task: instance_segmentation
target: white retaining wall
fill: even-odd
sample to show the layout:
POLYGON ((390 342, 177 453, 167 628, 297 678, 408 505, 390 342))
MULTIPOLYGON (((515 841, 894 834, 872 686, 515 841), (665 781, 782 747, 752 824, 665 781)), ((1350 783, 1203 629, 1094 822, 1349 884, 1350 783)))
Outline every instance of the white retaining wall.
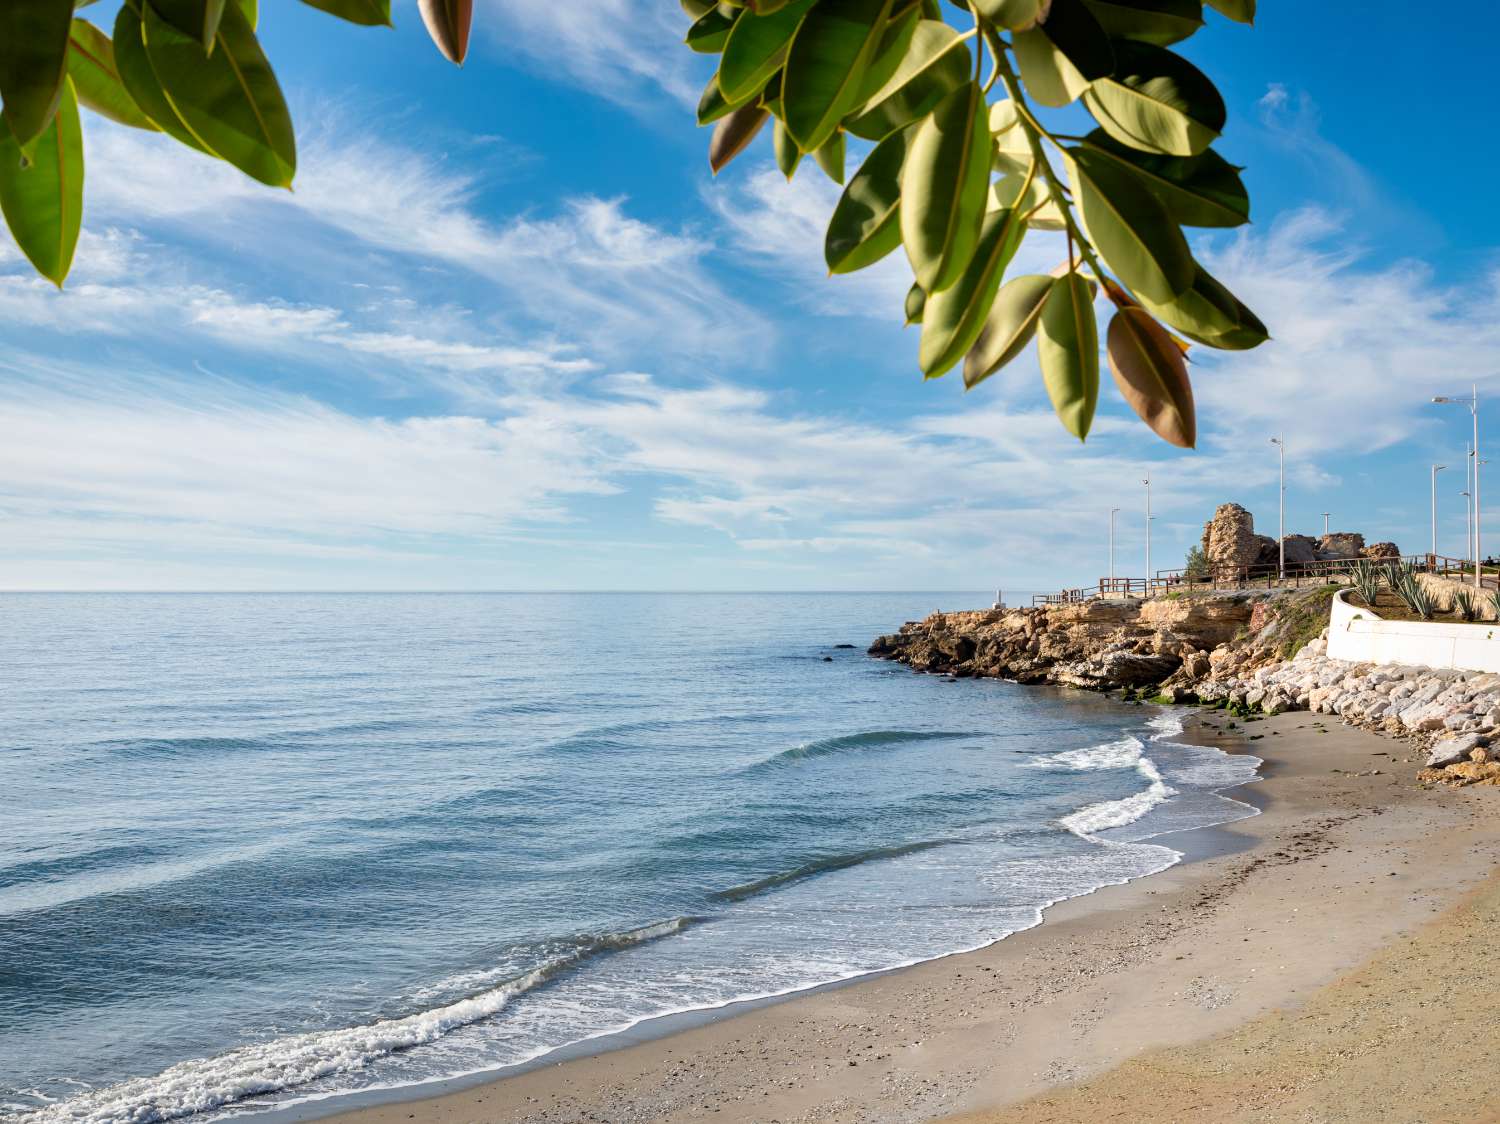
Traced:
POLYGON ((1345 601, 1345 591, 1339 591, 1332 600, 1327 655, 1331 658, 1354 662, 1410 665, 1492 672, 1500 672, 1500 623, 1490 622, 1474 624, 1383 620, 1369 609, 1352 606, 1345 601))

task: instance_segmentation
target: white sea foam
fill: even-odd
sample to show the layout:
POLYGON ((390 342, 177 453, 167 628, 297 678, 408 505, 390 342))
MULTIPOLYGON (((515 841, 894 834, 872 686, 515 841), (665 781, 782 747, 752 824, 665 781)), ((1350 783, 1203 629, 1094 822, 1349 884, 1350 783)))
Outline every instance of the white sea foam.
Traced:
POLYGON ((327 1076, 359 1069, 379 1057, 435 1041, 456 1029, 496 1015, 515 997, 534 989, 596 950, 627 947, 680 931, 690 919, 676 918, 624 933, 610 934, 583 942, 578 951, 552 961, 476 995, 430 1010, 361 1026, 293 1035, 241 1048, 214 1057, 181 1062, 152 1077, 133 1079, 72 1097, 20 1118, 27 1124, 156 1124, 211 1110, 249 1097, 293 1089, 327 1076))
POLYGON ((1080 771, 1115 769, 1135 767, 1141 759, 1146 745, 1138 738, 1128 735, 1122 740, 1038 757, 1024 764, 1028 767, 1063 768, 1080 771))
POLYGON ((1122 799, 1091 804, 1059 820, 1063 827, 1081 836, 1089 836, 1110 828, 1123 827, 1140 819, 1155 807, 1177 794, 1177 790, 1166 784, 1155 764, 1149 758, 1142 756, 1136 763, 1136 769, 1150 784, 1144 791, 1122 799))

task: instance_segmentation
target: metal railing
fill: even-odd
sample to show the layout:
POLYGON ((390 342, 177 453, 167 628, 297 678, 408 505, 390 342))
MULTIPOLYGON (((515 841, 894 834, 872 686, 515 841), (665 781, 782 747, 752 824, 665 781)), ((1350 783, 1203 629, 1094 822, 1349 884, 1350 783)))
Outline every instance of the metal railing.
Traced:
MULTIPOLYGON (((1287 563, 1284 573, 1277 563, 1232 567, 1213 565, 1191 570, 1185 568, 1158 570, 1149 578, 1101 578, 1097 585, 1032 596, 1032 606, 1077 604, 1104 598, 1141 598, 1176 593, 1231 591, 1301 587, 1346 579, 1357 562, 1398 563, 1422 572, 1457 579, 1473 577, 1474 561, 1429 554, 1379 559, 1337 559, 1287 563)), ((1487 589, 1500 589, 1500 559, 1485 559, 1481 564, 1481 585, 1487 589)))

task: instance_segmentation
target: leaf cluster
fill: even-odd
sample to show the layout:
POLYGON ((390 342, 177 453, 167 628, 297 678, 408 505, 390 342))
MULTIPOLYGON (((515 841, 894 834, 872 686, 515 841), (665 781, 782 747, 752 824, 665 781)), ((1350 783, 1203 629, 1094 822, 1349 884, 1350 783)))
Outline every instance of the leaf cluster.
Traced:
MULTIPOLYGON (((296 143, 290 113, 271 65, 257 38, 258 0, 122 0, 109 33, 77 12, 95 0, 3 0, 0 4, 0 209, 15 242, 38 272, 60 286, 70 270, 81 226, 85 162, 80 110, 88 110, 125 125, 165 134, 200 153, 224 160, 263 184, 290 188, 296 169, 296 143)), ((473 0, 418 0, 422 18, 438 49, 454 63, 462 63, 468 46, 473 0)), ((312 7, 359 26, 390 26, 390 0, 301 0, 312 7)))
MULTIPOLYGON (((1250 201, 1237 169, 1211 148, 1227 123, 1224 102, 1209 78, 1172 48, 1205 26, 1202 0, 914 0, 680 0, 692 21, 686 45, 719 60, 697 108, 700 125, 714 124, 708 159, 717 173, 770 124, 776 163, 789 179, 808 155, 844 189, 828 224, 824 255, 833 274, 863 269, 903 247, 914 277, 904 308, 905 321, 922 325, 918 364, 929 379, 961 366, 966 388, 983 382, 1036 342, 1045 386, 1061 422, 1081 440, 1089 431, 1098 401, 1100 340, 1093 306, 1100 292, 1115 306, 1103 343, 1119 394, 1158 435, 1181 447, 1196 444, 1196 416, 1186 360, 1192 343, 1228 350, 1250 349, 1269 338, 1259 318, 1193 259, 1183 228, 1230 228, 1249 222, 1250 201), (1064 231, 1068 257, 1048 274, 1006 275, 1029 230, 1064 231), (1044 125, 1041 107, 1059 108, 1077 103, 1096 125, 1082 136, 1044 125), (850 139, 871 145, 846 183, 850 139)), ((1209 6, 1243 24, 1254 20, 1254 0, 1207 0, 1209 6)))

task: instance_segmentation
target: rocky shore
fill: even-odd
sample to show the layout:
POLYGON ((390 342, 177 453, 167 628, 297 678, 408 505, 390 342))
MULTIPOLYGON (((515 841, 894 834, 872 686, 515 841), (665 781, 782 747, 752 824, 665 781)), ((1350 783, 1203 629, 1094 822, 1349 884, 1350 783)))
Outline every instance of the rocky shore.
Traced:
POLYGON ((1416 775, 1422 783, 1500 785, 1500 676, 1443 669, 1347 663, 1326 656, 1326 626, 1333 585, 1306 590, 1171 596, 1148 601, 1100 600, 1063 606, 934 614, 873 642, 869 654, 905 663, 914 670, 960 677, 985 677, 1124 693, 1127 698, 1214 706, 1246 717, 1300 710, 1337 716, 1344 722, 1412 741, 1425 756, 1426 767, 1416 775))

